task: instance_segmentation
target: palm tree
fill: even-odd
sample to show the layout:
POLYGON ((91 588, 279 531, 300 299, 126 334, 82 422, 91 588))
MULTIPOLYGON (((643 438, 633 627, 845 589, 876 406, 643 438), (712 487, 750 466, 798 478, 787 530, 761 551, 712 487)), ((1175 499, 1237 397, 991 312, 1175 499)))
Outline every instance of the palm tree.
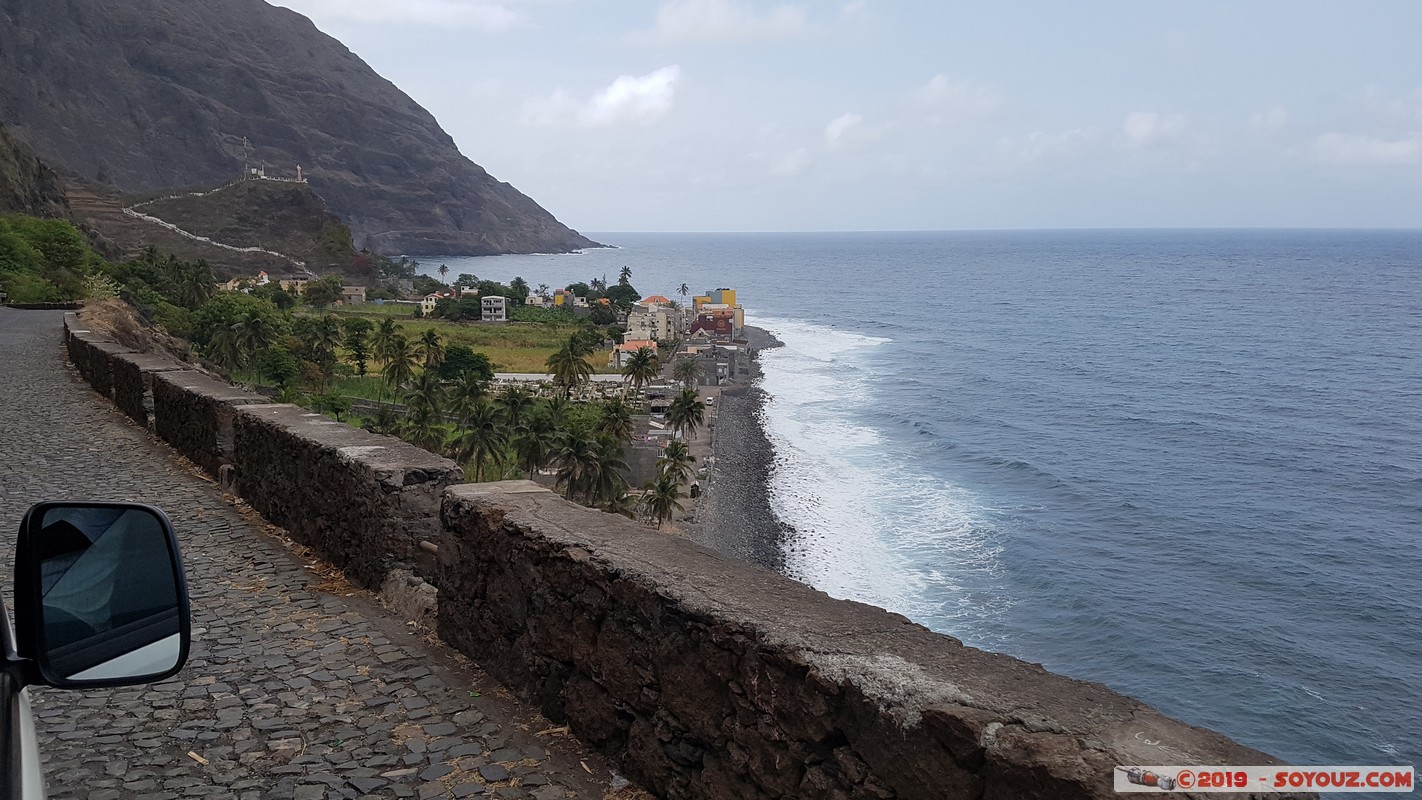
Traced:
POLYGON ((444 264, 441 264, 437 271, 438 271, 441 277, 442 282, 447 283, 447 276, 450 270, 448 266, 444 264))
POLYGON ((401 427, 401 438, 418 447, 437 453, 442 451, 447 436, 443 421, 436 410, 424 405, 411 407, 401 427))
POLYGON ((214 295, 216 291, 216 283, 214 274, 205 260, 200 259, 196 262, 188 265, 180 272, 177 289, 179 304, 187 308, 195 310, 214 295))
POLYGON ((229 373, 241 368, 247 363, 248 357, 244 350, 238 333, 234 326, 221 328, 216 331, 206 348, 208 357, 218 366, 229 373))
POLYGON ((556 478, 558 486, 563 487, 567 499, 572 500, 575 493, 586 496, 590 485, 599 473, 601 457, 599 450, 599 444, 595 438, 574 432, 567 432, 561 439, 553 454, 553 461, 557 466, 556 478))
POLYGON ((425 331, 415 345, 415 351, 421 357, 423 365, 427 370, 439 365, 444 360, 445 350, 438 333, 435 329, 431 328, 425 331))
POLYGON ((400 419, 395 413, 392 407, 381 403, 373 417, 365 418, 362 425, 365 429, 378 434, 392 435, 396 434, 400 427, 400 419))
POLYGON ((377 327, 371 339, 372 353, 382 364, 387 360, 390 349, 396 337, 401 335, 400 328, 393 319, 386 317, 377 327))
POLYGON ((672 373, 673 378, 681 382, 685 387, 689 388, 693 386, 705 370, 699 358, 685 357, 674 361, 672 373))
POLYGON ((593 369, 582 354, 575 349, 573 339, 569 343, 549 357, 545 363, 548 372, 552 377, 555 384, 564 387, 566 398, 570 398, 574 389, 587 381, 593 373, 593 369))
POLYGON ((672 517, 674 511, 684 510, 679 501, 680 495, 680 485, 673 475, 661 475, 646 485, 646 490, 643 500, 650 515, 656 522, 656 526, 659 530, 663 523, 672 517))
POLYGON ((673 475, 677 480, 678 484, 685 484, 691 475, 693 463, 696 459, 691 455, 689 447, 684 441, 674 440, 666 446, 656 464, 658 475, 673 475))
POLYGON ((630 285, 630 278, 632 274, 632 271, 629 266, 624 265, 619 272, 619 285, 626 286, 630 285))
POLYGON ((632 416, 632 410, 619 397, 602 402, 596 427, 599 432, 619 442, 626 441, 631 438, 635 428, 632 416))
POLYGON ((281 333, 274 324, 261 312, 253 310, 248 312, 232 326, 244 355, 243 362, 256 353, 272 345, 281 333))
POLYGON ((438 417, 444 410, 446 403, 446 390, 443 382, 435 372, 426 370, 414 379, 404 397, 405 405, 411 410, 418 408, 428 409, 438 417))
POLYGON ((313 343, 318 350, 328 354, 334 359, 337 347, 341 344, 341 324, 339 318, 333 314, 327 314, 316 321, 312 328, 313 343))
POLYGON ((459 376, 454 383, 450 392, 450 406, 452 411, 461 418, 467 415, 477 403, 484 399, 487 393, 487 386, 474 371, 466 371, 459 376))
POLYGON ((529 480, 533 479, 534 474, 546 466, 559 440, 558 430, 545 413, 536 412, 528 415, 523 424, 517 428, 512 444, 519 467, 526 472, 529 480))
POLYGON ((641 498, 628 493, 628 489, 625 485, 620 487, 612 496, 605 498, 601 509, 606 512, 620 515, 632 520, 636 520, 640 510, 641 498))
POLYGON ((689 291, 689 286, 683 282, 676 290, 685 298, 689 291))
POLYGON ((594 278, 589 283, 589 289, 595 293, 602 293, 606 288, 606 283, 604 279, 594 278))
POLYGON ((590 471, 586 493, 586 505, 593 505, 600 501, 605 501, 625 491, 627 485, 625 478, 628 466, 623 458, 623 447, 621 441, 606 435, 599 435, 596 440, 595 452, 596 458, 590 471))
POLYGON ((496 401, 503 411, 510 426, 514 428, 520 427, 535 403, 533 396, 524 388, 515 384, 509 384, 499 394, 496 401))
POLYGON ((541 405, 542 413, 546 415, 550 423, 557 429, 561 430, 567 427, 570 404, 566 398, 546 398, 541 405))
POLYGON ((686 433, 690 432, 694 434, 695 429, 704 421, 705 407, 695 389, 684 389, 670 404, 668 408, 667 417, 672 426, 674 433, 678 433, 684 437, 686 433))
POLYGON ((522 277, 516 276, 509 285, 513 293, 522 301, 526 299, 529 294, 529 285, 522 277))
POLYGON ((416 366, 416 359, 413 351, 405 337, 397 334, 386 350, 385 358, 386 362, 382 374, 387 385, 397 392, 413 377, 416 366))
POLYGON ((655 352, 652 348, 644 346, 639 348, 630 355, 623 367, 622 374, 625 380, 630 382, 634 391, 640 391, 643 385, 654 380, 659 373, 661 368, 660 362, 655 352))
POLYGON ((473 466, 473 481, 478 482, 483 480, 485 465, 499 465, 506 453, 509 441, 508 429, 504 424, 503 415, 498 407, 486 400, 480 400, 473 405, 462 419, 456 436, 451 444, 455 460, 473 466))

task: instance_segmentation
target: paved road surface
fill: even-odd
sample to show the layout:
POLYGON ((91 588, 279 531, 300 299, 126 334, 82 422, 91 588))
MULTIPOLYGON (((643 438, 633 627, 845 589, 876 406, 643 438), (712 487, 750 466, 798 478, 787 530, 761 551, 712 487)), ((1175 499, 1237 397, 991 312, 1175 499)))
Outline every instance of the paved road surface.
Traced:
POLYGON ((385 612, 364 595, 344 597, 352 589, 324 582, 276 538, 251 523, 214 488, 90 390, 65 363, 61 341, 62 313, 0 309, 0 527, 0 567, 8 597, 14 534, 25 507, 42 499, 111 499, 147 502, 163 507, 174 521, 184 550, 191 592, 195 640, 188 666, 177 678, 162 684, 79 693, 32 689, 51 797, 76 799, 233 797, 243 800, 381 797, 602 798, 611 776, 605 763, 507 695, 490 678, 385 612))

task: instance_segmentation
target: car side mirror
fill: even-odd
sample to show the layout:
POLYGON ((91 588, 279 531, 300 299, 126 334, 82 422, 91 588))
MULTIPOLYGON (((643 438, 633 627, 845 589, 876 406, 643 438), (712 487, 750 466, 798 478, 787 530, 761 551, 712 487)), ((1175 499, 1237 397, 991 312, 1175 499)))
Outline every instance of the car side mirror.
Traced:
POLYGON ((32 662, 30 682, 67 688, 128 685, 160 680, 179 672, 187 658, 191 636, 187 590, 179 549, 172 525, 161 509, 141 504, 101 502, 46 502, 33 506, 22 520, 16 560, 15 614, 18 655, 32 662))

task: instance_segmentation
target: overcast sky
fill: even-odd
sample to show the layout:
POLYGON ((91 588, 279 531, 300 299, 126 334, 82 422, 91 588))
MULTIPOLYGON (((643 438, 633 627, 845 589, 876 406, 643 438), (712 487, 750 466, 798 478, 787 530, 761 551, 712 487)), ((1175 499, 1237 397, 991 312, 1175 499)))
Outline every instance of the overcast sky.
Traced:
POLYGON ((1129 227, 1422 227, 1422 1, 1308 1, 1040 2, 677 0, 278 0, 308 16, 433 113, 467 156, 533 197, 570 226, 586 231, 741 231, 1129 227))

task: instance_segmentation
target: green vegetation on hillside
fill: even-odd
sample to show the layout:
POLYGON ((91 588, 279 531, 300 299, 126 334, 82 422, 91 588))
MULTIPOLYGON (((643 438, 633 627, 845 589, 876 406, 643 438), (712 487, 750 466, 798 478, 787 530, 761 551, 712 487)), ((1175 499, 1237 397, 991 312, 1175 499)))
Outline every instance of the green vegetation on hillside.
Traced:
POLYGON ((90 246, 85 236, 68 221, 57 219, 43 219, 21 215, 0 216, 0 290, 6 291, 10 302, 23 303, 60 302, 77 300, 86 296, 86 281, 103 268, 105 261, 90 246))

